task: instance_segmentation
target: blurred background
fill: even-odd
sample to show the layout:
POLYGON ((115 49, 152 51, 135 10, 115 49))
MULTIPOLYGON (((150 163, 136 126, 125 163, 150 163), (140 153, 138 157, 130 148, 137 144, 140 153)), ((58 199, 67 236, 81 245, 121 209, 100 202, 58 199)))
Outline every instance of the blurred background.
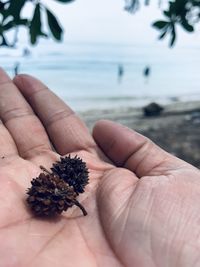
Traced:
MULTIPOLYGON (((12 49, 4 45, 0 47, 0 65, 13 77, 16 72, 31 74, 42 80, 50 88, 77 111, 84 111, 94 109, 106 109, 124 107, 141 107, 153 101, 165 104, 179 100, 180 101, 196 100, 200 99, 200 78, 198 66, 200 65, 199 33, 200 29, 196 27, 194 33, 188 33, 179 25, 176 30, 176 41, 172 49, 169 44, 171 36, 167 36, 164 40, 159 41, 157 27, 152 27, 152 23, 159 19, 163 19, 162 11, 168 7, 168 1, 153 1, 149 3, 140 1, 140 9, 136 12, 128 12, 125 8, 127 4, 133 7, 128 11, 134 11, 134 1, 128 3, 123 0, 89 0, 59 1, 48 0, 40 2, 55 15, 60 26, 64 31, 61 42, 55 42, 55 38, 40 38, 36 35, 35 45, 30 45, 29 34, 26 27, 17 27, 17 38, 15 29, 11 29, 6 32, 7 41, 15 38, 16 43, 12 49), (61 2, 71 2, 65 5, 61 2)), ((33 18, 36 5, 35 1, 28 1, 23 7, 20 14, 22 18, 28 17, 33 18)), ((41 6, 41 22, 44 33, 48 31, 48 26, 45 22, 45 17, 42 11, 43 6, 41 6)))

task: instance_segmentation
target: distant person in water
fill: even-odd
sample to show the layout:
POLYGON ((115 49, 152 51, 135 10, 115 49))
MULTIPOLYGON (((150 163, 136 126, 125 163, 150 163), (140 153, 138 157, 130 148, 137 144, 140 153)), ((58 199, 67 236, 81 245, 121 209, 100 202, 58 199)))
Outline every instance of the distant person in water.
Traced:
POLYGON ((15 62, 14 71, 14 76, 18 75, 19 73, 19 69, 20 63, 18 61, 16 64, 15 62))
POLYGON ((146 82, 148 82, 149 76, 150 78, 151 70, 150 66, 146 66, 143 71, 143 75, 145 78, 146 82))
POLYGON ((149 77, 151 72, 150 66, 146 66, 143 72, 144 77, 149 77))
POLYGON ((23 57, 27 57, 30 56, 31 53, 29 49, 28 48, 24 48, 23 53, 23 57))
POLYGON ((118 82, 120 83, 122 80, 122 78, 124 74, 124 68, 122 64, 119 64, 118 67, 118 82))

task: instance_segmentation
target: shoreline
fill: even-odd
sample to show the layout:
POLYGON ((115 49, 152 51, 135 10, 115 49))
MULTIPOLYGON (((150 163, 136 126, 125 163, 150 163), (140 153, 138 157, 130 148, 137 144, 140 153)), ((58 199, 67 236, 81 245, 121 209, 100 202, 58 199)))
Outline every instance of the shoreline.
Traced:
POLYGON ((144 117, 143 114, 142 108, 135 108, 131 107, 102 110, 91 110, 79 113, 79 115, 87 125, 91 131, 96 121, 103 119, 111 120, 124 125, 132 129, 137 131, 153 140, 157 144, 167 151, 199 168, 200 168, 200 154, 199 150, 200 144, 200 101, 179 102, 181 101, 166 105, 163 105, 164 109, 160 116, 152 117, 144 117))
POLYGON ((115 108, 107 109, 91 109, 86 111, 78 112, 79 116, 80 116, 91 130, 96 121, 103 119, 113 120, 113 121, 121 123, 133 129, 133 126, 137 128, 144 129, 148 129, 149 125, 150 127, 152 121, 159 123, 157 124, 162 123, 163 119, 161 118, 178 119, 179 116, 181 120, 184 115, 186 116, 195 112, 200 111, 200 101, 190 101, 186 102, 178 101, 170 104, 162 105, 164 109, 160 116, 154 117, 144 117, 142 107, 138 108, 131 107, 131 106, 115 108))

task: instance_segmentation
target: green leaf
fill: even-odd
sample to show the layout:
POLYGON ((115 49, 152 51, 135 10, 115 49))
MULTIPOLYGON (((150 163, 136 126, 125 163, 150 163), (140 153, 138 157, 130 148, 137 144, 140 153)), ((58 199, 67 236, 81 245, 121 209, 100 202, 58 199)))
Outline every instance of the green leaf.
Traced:
POLYGON ((152 26, 158 29, 162 29, 169 25, 169 22, 165 21, 156 21, 155 24, 154 22, 152 26))
POLYGON ((14 27, 14 22, 12 21, 10 21, 4 25, 3 25, 2 29, 3 27, 3 31, 5 31, 9 30, 14 27))
POLYGON ((37 38, 40 36, 48 37, 47 36, 46 34, 42 32, 41 27, 42 27, 41 22, 41 17, 40 4, 38 3, 35 8, 34 12, 33 17, 30 23, 30 30, 31 44, 35 44, 37 42, 37 38))
POLYGON ((185 30, 189 32, 193 32, 194 31, 194 27, 188 23, 189 22, 185 19, 181 21, 181 24, 185 30))
POLYGON ((168 17, 170 18, 171 17, 171 13, 168 11, 163 11, 163 14, 168 17))
POLYGON ((48 22, 49 27, 51 32, 55 39, 60 41, 61 40, 63 31, 56 18, 51 12, 51 11, 46 8, 46 10, 48 22))
POLYGON ((30 25, 30 29, 31 43, 34 44, 35 44, 37 40, 37 36, 40 34, 41 30, 41 19, 40 8, 40 4, 38 3, 35 8, 32 20, 30 25))
POLYGON ((174 24, 172 24, 171 27, 172 27, 171 30, 171 34, 170 47, 173 47, 175 43, 176 39, 176 33, 174 24))
POLYGON ((16 21, 15 20, 16 25, 19 25, 17 26, 22 25, 27 26, 29 22, 28 19, 20 19, 16 21))
POLYGON ((20 17, 20 13, 22 9, 27 1, 25 0, 11 0, 10 5, 8 8, 8 12, 10 16, 11 14, 14 18, 18 19, 20 17))
POLYGON ((7 31, 17 26, 23 25, 26 26, 28 25, 28 20, 26 19, 20 19, 16 21, 14 20, 10 21, 2 26, 3 31, 7 31))
POLYGON ((167 30, 165 31, 158 37, 159 39, 160 40, 164 38, 167 33, 167 30))
POLYGON ((6 39, 2 33, 0 37, 1 37, 0 47, 1 46, 5 46, 9 47, 9 45, 6 39))
POLYGON ((3 21, 10 15, 8 11, 8 9, 2 9, 1 11, 0 9, 0 13, 2 16, 2 21, 3 21))
POLYGON ((0 3, 0 15, 1 13, 1 12, 4 8, 5 4, 1 2, 0 3))
POLYGON ((169 10, 171 14, 178 16, 184 17, 186 14, 186 5, 191 1, 185 0, 176 0, 173 2, 170 1, 170 3, 169 1, 170 5, 169 10))

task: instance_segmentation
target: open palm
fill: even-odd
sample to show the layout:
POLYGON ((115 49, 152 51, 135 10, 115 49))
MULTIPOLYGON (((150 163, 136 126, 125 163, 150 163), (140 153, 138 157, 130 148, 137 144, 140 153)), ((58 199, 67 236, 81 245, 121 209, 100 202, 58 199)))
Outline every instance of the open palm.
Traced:
POLYGON ((0 267, 93 267, 97 266, 112 267, 124 266, 131 267, 199 266, 200 262, 199 254, 200 242, 200 174, 197 169, 163 151, 146 138, 122 126, 106 121, 101 121, 95 126, 92 137, 83 123, 68 107, 39 81, 27 75, 17 76, 12 82, 2 69, 0 75, 0 116, 3 123, 0 126, 0 267), (90 183, 86 188, 86 192, 78 199, 89 213, 85 218, 76 206, 70 209, 57 218, 53 219, 35 218, 30 212, 26 205, 26 190, 30 185, 30 181, 40 173, 39 165, 50 168, 53 162, 61 156, 68 154, 80 156, 87 164, 90 174, 90 183))

